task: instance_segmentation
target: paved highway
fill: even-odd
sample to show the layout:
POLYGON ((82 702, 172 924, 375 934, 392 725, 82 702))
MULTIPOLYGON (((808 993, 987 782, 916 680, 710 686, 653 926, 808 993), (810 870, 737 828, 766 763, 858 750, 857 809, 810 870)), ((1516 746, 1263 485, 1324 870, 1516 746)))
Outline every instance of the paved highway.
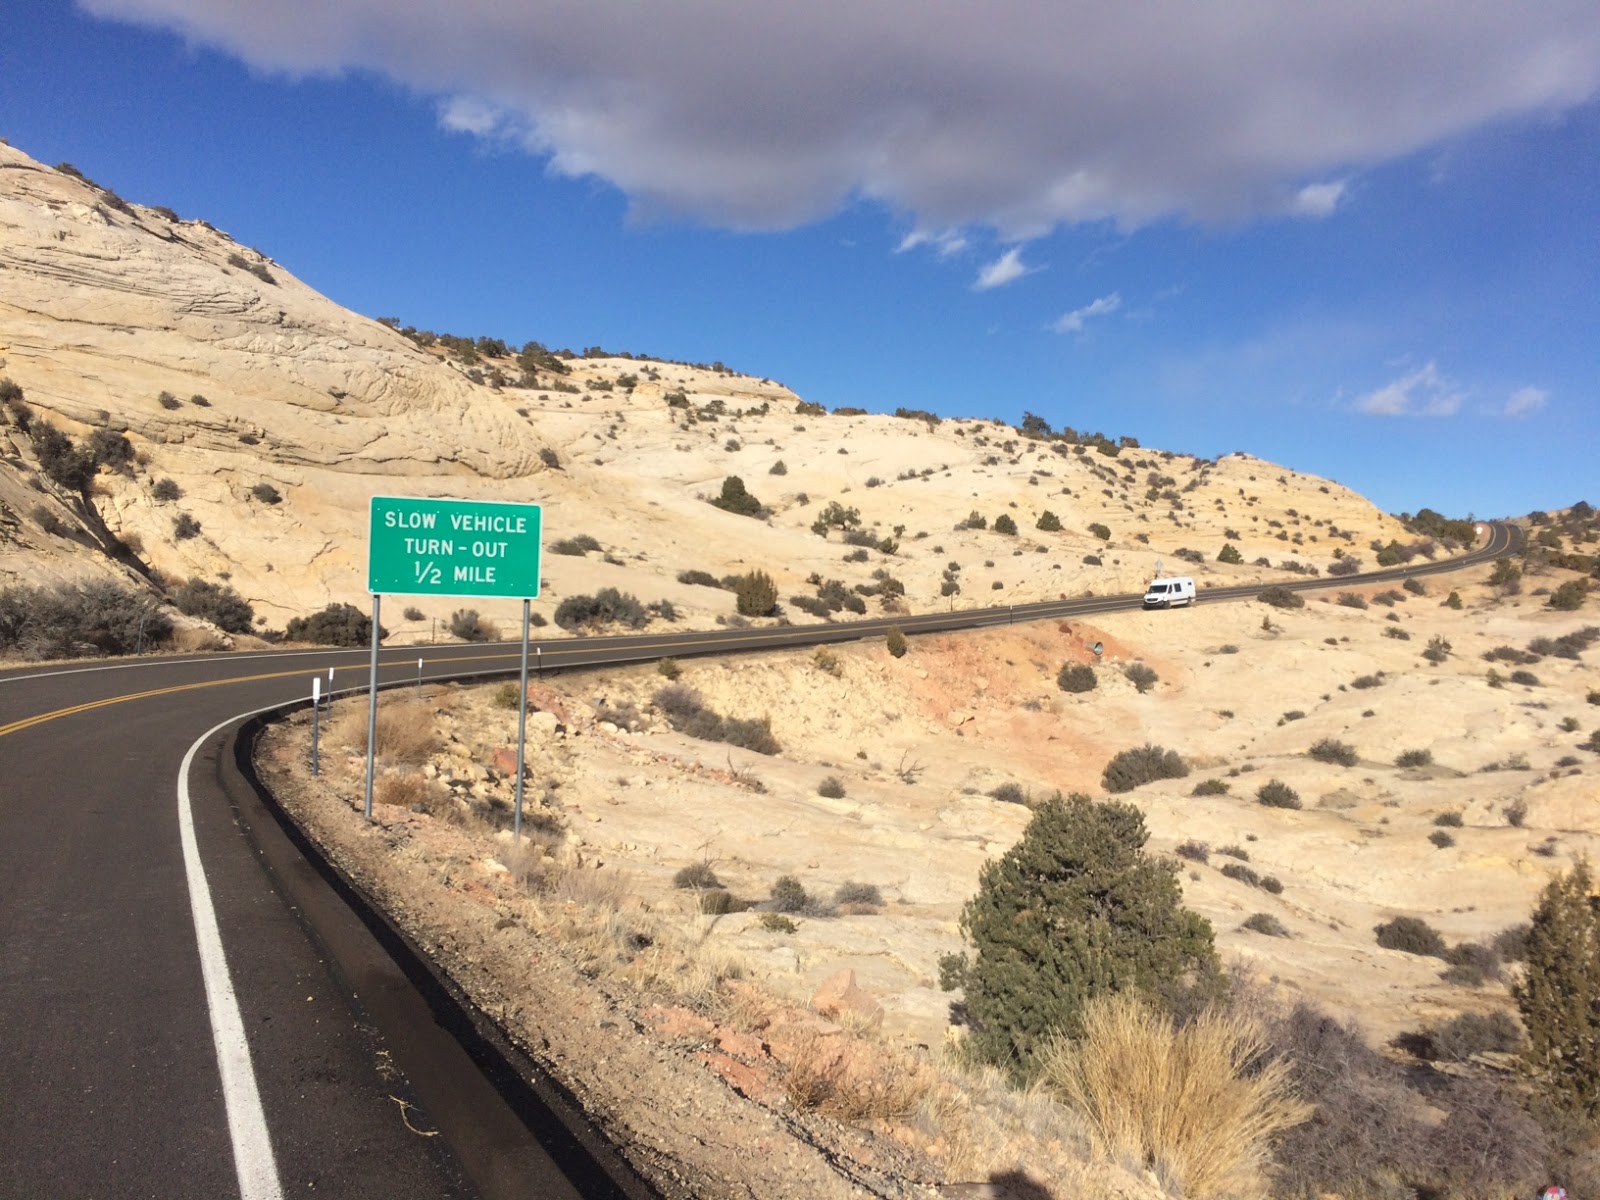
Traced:
MULTIPOLYGON (((286 829, 239 768, 238 730, 247 716, 305 700, 311 677, 332 671, 338 691, 366 685, 368 651, 315 650, 164 658, 0 672, 0 1196, 277 1200, 285 1195, 486 1197, 651 1196, 551 1085, 505 1049, 393 931, 286 829)), ((1118 595, 818 626, 552 641, 535 657, 546 669, 778 648, 879 636, 892 624, 911 634, 1137 609, 1139 597, 1118 595)), ((390 683, 434 679, 515 672, 520 648, 504 644, 382 650, 379 680, 390 683)), ((1510 552, 1520 532, 1495 523, 1483 545, 1464 557, 1338 580, 1297 578, 1283 585, 1298 591, 1445 573, 1510 552)), ((1260 587, 1203 590, 1201 604, 1251 597, 1260 587)))

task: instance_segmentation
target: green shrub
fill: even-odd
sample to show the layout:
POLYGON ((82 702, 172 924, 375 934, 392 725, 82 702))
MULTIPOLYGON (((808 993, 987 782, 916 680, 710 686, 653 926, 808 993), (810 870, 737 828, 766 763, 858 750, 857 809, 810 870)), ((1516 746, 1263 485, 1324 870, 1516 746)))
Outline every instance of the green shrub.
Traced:
POLYGON ((1232 565, 1238 565, 1243 563, 1244 559, 1238 548, 1230 543, 1224 545, 1217 555, 1217 562, 1232 565))
POLYGON ((1456 840, 1453 835, 1440 828, 1429 834, 1429 841, 1441 850, 1455 846, 1456 840))
POLYGON ((254 619, 253 607, 232 587, 193 577, 172 593, 173 602, 180 612, 207 620, 228 633, 247 633, 251 630, 254 619))
POLYGON ((1041 804, 1018 844, 983 868, 978 892, 963 909, 960 928, 975 950, 972 960, 956 955, 940 962, 941 984, 965 987, 965 1006, 973 1030, 968 1044, 977 1060, 1003 1068, 1020 1082, 1036 1077, 1045 1043, 1055 1034, 1077 1035, 1084 1006, 1095 997, 1129 989, 1169 1005, 1187 990, 1214 988, 1219 973, 1210 923, 1182 907, 1175 863, 1146 855, 1147 834, 1142 815, 1131 805, 1074 795, 1041 804))
POLYGON ((787 933, 795 933, 798 929, 798 925, 791 919, 775 912, 763 912, 759 918, 759 924, 765 929, 772 932, 787 933))
POLYGON ((1552 592, 1547 601, 1548 607, 1560 611, 1575 611, 1581 608, 1587 596, 1588 589, 1587 580, 1575 579, 1563 583, 1552 592))
POLYGON ((1419 768, 1433 765, 1434 758, 1430 749, 1416 749, 1402 752, 1395 761, 1397 767, 1406 768, 1419 768))
POLYGON ((1063 526, 1058 516, 1049 510, 1044 510, 1036 521, 1036 528, 1041 531, 1048 532, 1058 532, 1062 530, 1063 526))
POLYGON ((1231 786, 1226 780, 1218 778, 1212 778, 1198 782, 1190 794, 1196 796, 1225 795, 1230 791, 1231 786))
POLYGON ((0 650, 13 650, 30 660, 55 659, 132 653, 142 645, 147 649, 168 640, 172 631, 172 620, 154 605, 150 596, 136 593, 108 581, 38 588, 16 587, 0 590, 0 650))
POLYGON ((1491 947, 1504 962, 1525 962, 1527 955, 1529 934, 1531 933, 1531 923, 1523 922, 1503 929, 1492 939, 1491 947))
POLYGON ((549 552, 556 555, 582 557, 590 550, 601 548, 597 540, 585 535, 576 537, 557 540, 549 544, 547 548, 549 552))
POLYGON ((1125 667, 1123 671, 1124 677, 1134 684, 1139 694, 1147 693, 1158 681, 1158 674, 1144 663, 1136 662, 1125 667))
POLYGON ((1257 595, 1256 599, 1273 607, 1281 609, 1298 609, 1304 607, 1305 601, 1298 593, 1290 591, 1282 586, 1273 586, 1265 589, 1257 595))
POLYGON ((888 633, 884 635, 884 645, 891 657, 903 659, 906 655, 906 635, 900 632, 900 625, 890 625, 888 633))
POLYGON ((846 790, 844 783, 837 776, 830 776, 825 778, 818 784, 817 793, 824 798, 837 799, 845 798, 846 790))
POLYGON ((1177 856, 1186 860, 1203 864, 1208 863, 1210 852, 1208 844, 1197 840, 1190 839, 1178 845, 1175 849, 1177 856))
POLYGON ((703 570, 693 569, 680 572, 677 577, 677 581, 684 584, 717 588, 723 588, 723 583, 717 577, 703 570))
POLYGON ((201 524, 188 513, 181 513, 174 519, 173 530, 173 535, 176 540, 188 540, 198 536, 202 529, 201 524))
POLYGON ((1001 802, 1022 805, 1027 805, 1027 795, 1023 788, 1016 782, 1009 781, 996 786, 988 793, 989 797, 1001 802))
POLYGON ((873 906, 882 906, 883 901, 880 889, 875 885, 847 880, 836 889, 834 901, 837 905, 873 906))
POLYGON ((1450 967, 1440 975, 1444 981, 1457 986, 1480 987, 1501 977, 1501 963, 1498 955, 1490 946, 1474 942, 1459 943, 1447 950, 1444 957, 1450 967))
POLYGON ((763 507, 760 501, 746 490, 743 480, 738 476, 730 475, 724 479, 720 495, 710 502, 715 506, 729 512, 749 517, 755 517, 761 515, 763 507))
POLYGON ((1544 1093, 1561 1107, 1592 1120, 1600 1111, 1600 1007, 1593 1002, 1600 993, 1600 910, 1587 861, 1580 861, 1572 870, 1550 881, 1543 890, 1527 935, 1525 975, 1513 991, 1529 1038, 1531 1064, 1544 1077, 1544 1093))
POLYGON ((543 465, 550 469, 559 470, 563 468, 558 453, 550 447, 544 447, 539 450, 539 457, 543 465))
POLYGON ((770 615, 778 605, 778 590, 770 575, 761 570, 754 570, 740 577, 735 585, 736 608, 739 614, 746 616, 764 617, 770 615))
POLYGON ((404 619, 408 621, 419 621, 427 619, 425 614, 418 608, 414 606, 408 606, 403 613, 404 619))
POLYGON ((1010 536, 1017 535, 1018 528, 1013 518, 1007 514, 1002 514, 994 520, 992 527, 995 533, 1010 536))
POLYGON ((1430 638, 1428 646, 1423 652, 1423 658, 1432 663, 1438 664, 1447 660, 1452 651, 1452 644, 1440 635, 1436 635, 1430 638))
POLYGON ((1102 786, 1111 793, 1124 793, 1149 782, 1186 777, 1190 771, 1179 753, 1151 744, 1146 745, 1120 752, 1105 766, 1102 777, 1102 786))
POLYGON ((1059 689, 1068 693, 1083 693, 1093 690, 1097 685, 1097 677, 1093 667, 1087 664, 1067 663, 1059 670, 1056 682, 1059 689))
POLYGON ((1488 1013, 1461 1013, 1441 1026, 1424 1030, 1421 1037, 1423 1057, 1434 1061, 1465 1062, 1474 1055, 1486 1052, 1508 1054, 1517 1052, 1523 1045, 1522 1030, 1514 1017, 1501 1009, 1488 1013))
POLYGON ((1383 681, 1381 673, 1359 676, 1351 682, 1351 687, 1361 690, 1371 689, 1382 685, 1383 681))
POLYGON ((1308 755, 1316 761, 1348 767, 1355 766, 1358 761, 1358 755, 1354 747, 1331 738, 1324 738, 1313 744, 1308 750, 1308 755))
POLYGON ((250 493, 256 500, 269 505, 275 505, 281 502, 282 496, 271 483, 262 482, 253 486, 250 493))
POLYGON ((157 400, 159 404, 163 409, 171 411, 176 410, 181 407, 181 401, 170 392, 163 391, 158 395, 157 400))
POLYGON ((774 911, 784 913, 803 912, 811 903, 811 898, 798 878, 792 875, 785 875, 778 878, 774 883, 771 890, 771 906, 774 911))
POLYGON ((557 625, 570 631, 613 624, 618 624, 635 629, 642 628, 650 620, 650 613, 635 596, 607 587, 592 595, 576 595, 567 597, 558 605, 554 618, 557 625))
POLYGON ((182 490, 176 482, 169 478, 164 478, 155 482, 152 486, 151 492, 152 498, 158 501, 174 501, 182 497, 182 490))
POLYGON ((1300 809, 1302 805, 1297 792, 1286 784, 1274 778, 1263 785, 1256 791, 1256 797, 1259 803, 1265 806, 1283 809, 1300 809))
POLYGON ((1260 876, 1254 869, 1239 862, 1231 862, 1221 866, 1221 872, 1224 876, 1251 886, 1258 886, 1260 882, 1260 876))
POLYGON ((1377 943, 1380 947, 1419 956, 1445 958, 1446 944, 1442 936, 1423 919, 1407 916, 1400 916, 1374 927, 1377 943))
POLYGON ((1442 606, 1455 610, 1461 610, 1463 607, 1463 601, 1457 591, 1452 590, 1447 597, 1442 603, 1442 606))
POLYGON ((462 608, 452 613, 448 627, 451 634, 456 637, 469 642, 477 642, 493 640, 498 632, 493 626, 483 621, 476 609, 462 608))
POLYGON ((1289 930, 1280 920, 1270 914, 1264 913, 1254 913, 1242 923, 1242 928, 1268 936, 1286 938, 1290 936, 1289 930))
POLYGON ((673 888, 702 890, 723 888, 722 884, 709 862, 699 861, 680 868, 673 877, 673 888))
POLYGON ((1088 531, 1097 538, 1103 541, 1109 541, 1111 534, 1110 529, 1105 525, 1101 523, 1091 523, 1088 527, 1088 531))
POLYGON ((132 465, 135 456, 132 445, 122 432, 105 429, 96 429, 90 435, 83 451, 98 465, 103 465, 116 470, 124 470, 132 465))
POLYGON ((1512 671, 1509 677, 1510 683, 1531 687, 1541 687, 1540 679, 1531 672, 1524 670, 1512 671))
POLYGON ((698 908, 704 915, 723 915, 742 910, 744 906, 726 889, 712 888, 700 892, 698 898, 698 908))
POLYGON ((1342 606, 1366 611, 1369 602, 1361 594, 1352 592, 1344 592, 1339 594, 1336 603, 1342 606))
POLYGON ((675 659, 668 656, 659 660, 656 667, 657 673, 670 681, 677 680, 681 674, 681 669, 675 659))
POLYGON ((34 420, 29 427, 29 437, 41 469, 46 476, 62 487, 78 491, 85 489, 94 477, 96 466, 94 459, 88 452, 76 446, 70 437, 46 421, 34 420))
POLYGON ((495 708, 502 710, 516 711, 520 708, 519 687, 516 683, 504 682, 493 693, 492 702, 495 708))
MULTIPOLYGON (((284 633, 288 640, 335 646, 353 647, 366 645, 371 641, 372 627, 371 618, 353 605, 333 603, 309 617, 298 617, 290 620, 284 633)), ((379 627, 379 641, 388 636, 388 630, 379 627)))
POLYGON ((783 476, 787 474, 788 470, 783 460, 776 460, 769 469, 769 474, 777 476, 783 476))

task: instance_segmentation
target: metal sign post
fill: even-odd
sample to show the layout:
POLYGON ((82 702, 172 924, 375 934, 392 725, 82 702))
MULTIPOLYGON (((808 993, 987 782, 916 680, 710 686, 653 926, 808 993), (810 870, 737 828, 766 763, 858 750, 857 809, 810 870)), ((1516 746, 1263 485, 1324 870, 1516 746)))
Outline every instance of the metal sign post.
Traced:
POLYGON ((319 729, 321 676, 313 676, 312 681, 313 721, 313 739, 312 744, 311 767, 313 776, 319 775, 319 729))
POLYGON ((375 755, 378 659, 379 655, 381 596, 374 593, 373 600, 371 638, 371 657, 369 691, 369 710, 364 812, 367 820, 371 821, 372 811, 375 755))
POLYGON ((524 599, 523 604, 517 759, 516 772, 513 837, 514 845, 520 844, 524 789, 529 652, 529 640, 531 601, 524 599))

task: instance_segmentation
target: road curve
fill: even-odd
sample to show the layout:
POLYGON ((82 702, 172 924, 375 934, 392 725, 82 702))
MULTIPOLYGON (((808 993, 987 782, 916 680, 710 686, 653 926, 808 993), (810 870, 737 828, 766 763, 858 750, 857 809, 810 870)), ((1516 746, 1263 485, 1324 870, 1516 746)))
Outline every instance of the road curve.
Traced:
MULTIPOLYGON (((243 716, 305 702, 313 674, 341 692, 366 686, 369 652, 328 649, 164 658, 0 672, 0 1030, 0 1197, 228 1197, 269 1200, 310 1191, 341 1197, 650 1196, 552 1086, 509 1051, 417 954, 287 827, 241 769, 243 716), (247 1110, 252 1087, 261 1126, 252 1135, 247 1110), (208 944, 203 910, 209 906, 215 938, 208 944)), ((554 641, 538 645, 536 670, 813 645, 882 635, 893 624, 911 635, 1137 609, 1141 598, 1115 595, 810 626, 554 641)), ((379 656, 382 684, 514 673, 519 648, 504 644, 385 649, 379 656)), ((1282 585, 1295 591, 1356 586, 1456 571, 1512 552, 1521 531, 1495 522, 1483 546, 1453 559, 1337 579, 1292 579, 1282 585)), ((1204 589, 1200 603, 1246 599, 1261 586, 1204 589)))

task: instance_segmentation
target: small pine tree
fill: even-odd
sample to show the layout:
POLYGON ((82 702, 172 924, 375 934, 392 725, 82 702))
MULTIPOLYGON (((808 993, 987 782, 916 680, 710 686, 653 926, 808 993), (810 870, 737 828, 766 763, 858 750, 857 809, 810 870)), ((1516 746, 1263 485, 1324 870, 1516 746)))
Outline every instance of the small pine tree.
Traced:
POLYGON ((758 515, 762 508, 761 502, 747 491, 743 480, 738 476, 730 475, 724 479, 720 496, 711 502, 715 506, 735 514, 753 517, 758 515))
POLYGON ((1051 511, 1046 510, 1039 517, 1036 523, 1036 528, 1041 531, 1048 532, 1060 532, 1063 527, 1059 517, 1051 511))
POLYGON ((994 521, 992 527, 994 532, 1004 535, 1013 536, 1018 532, 1017 526, 1013 518, 1007 514, 1000 514, 994 521))
POLYGON ((739 578, 734 588, 738 613, 745 616, 766 616, 771 614, 778 602, 778 590, 772 578, 765 571, 755 570, 739 578))
POLYGON ((1551 881, 1543 891, 1527 937, 1526 974, 1514 992, 1529 1036, 1531 1060, 1548 1077, 1549 1093, 1563 1107, 1591 1118, 1600 1115, 1600 898, 1593 895, 1593 882, 1587 861, 1580 861, 1571 871, 1551 881))
POLYGON ((907 653, 908 645, 906 637, 898 626, 891 626, 888 630, 886 636, 886 647, 891 656, 898 658, 902 657, 907 653))
POLYGON ((1217 561, 1224 564, 1237 565, 1244 561, 1241 552, 1230 543, 1225 545, 1217 555, 1217 561))
POLYGON ((1097 996, 1132 990, 1158 999, 1173 998, 1194 980, 1215 981, 1218 973, 1212 926, 1182 906, 1175 863, 1144 854, 1148 834, 1138 808, 1118 802, 1098 803, 1083 795, 1057 796, 1038 807, 1020 842, 983 868, 978 894, 963 909, 961 928, 976 950, 970 963, 961 956, 941 962, 941 981, 965 988, 965 1005, 974 1029, 969 1044, 977 1057, 1025 1081, 1038 1075, 1040 1051, 1055 1032, 1077 1036, 1085 1004, 1097 996))

